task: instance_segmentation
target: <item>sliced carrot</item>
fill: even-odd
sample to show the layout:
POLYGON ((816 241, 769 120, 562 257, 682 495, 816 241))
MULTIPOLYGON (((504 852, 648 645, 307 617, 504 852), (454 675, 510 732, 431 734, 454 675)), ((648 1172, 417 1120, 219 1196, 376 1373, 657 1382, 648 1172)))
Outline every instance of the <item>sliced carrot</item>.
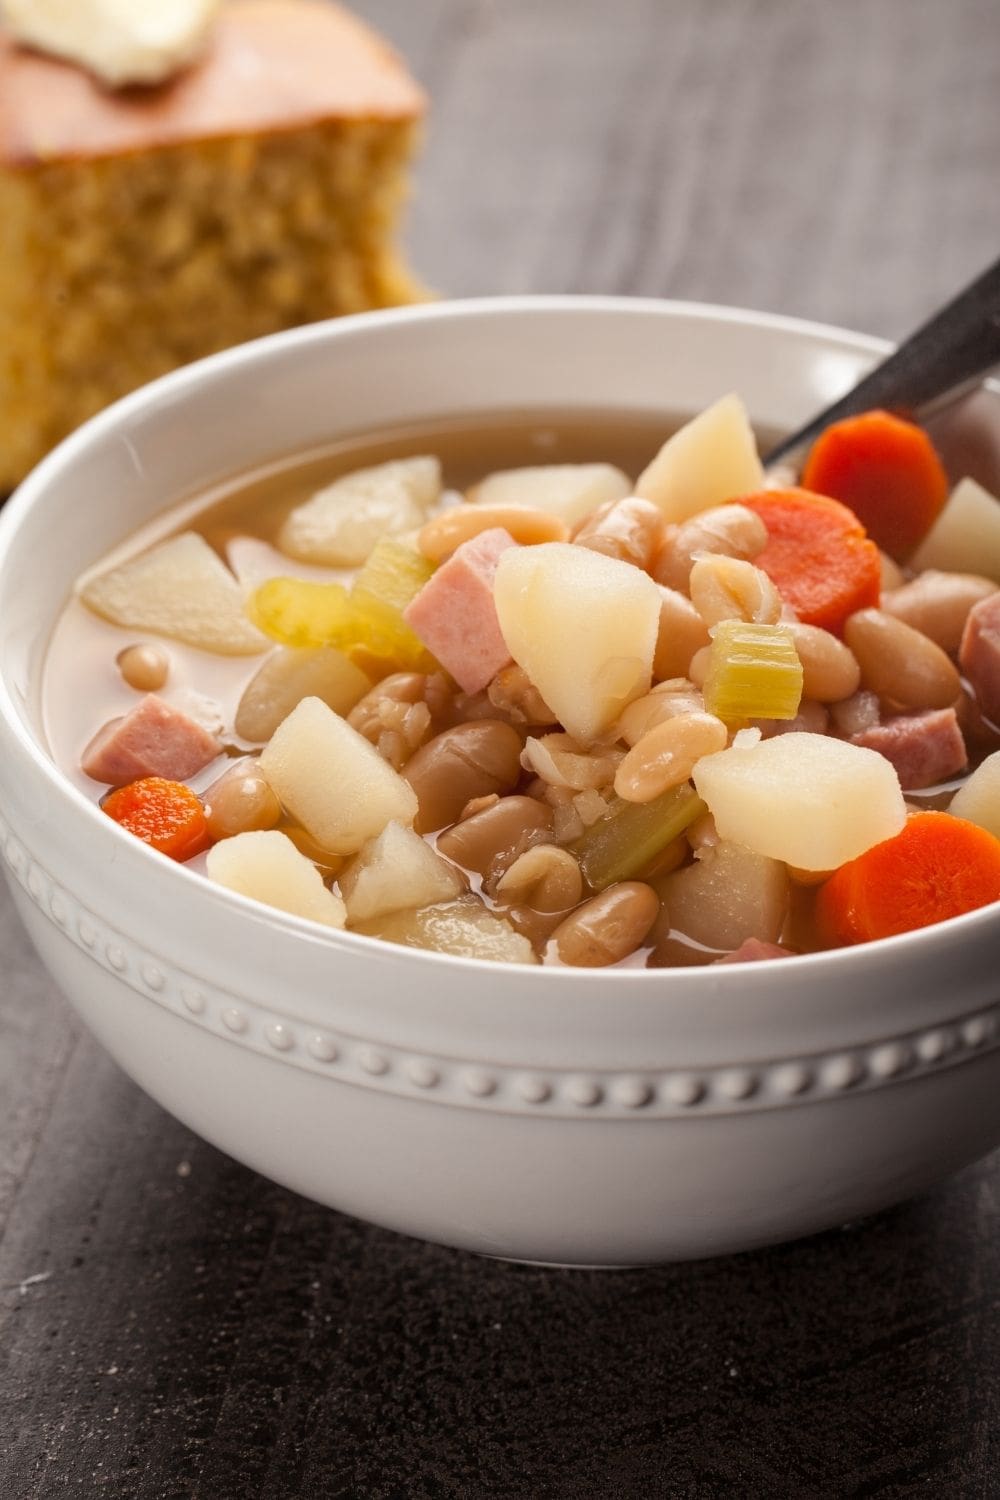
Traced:
POLYGON ((802 488, 766 490, 739 499, 739 503, 757 512, 768 530, 768 543, 753 561, 772 579, 785 602, 793 607, 802 621, 840 634, 847 617, 859 609, 878 605, 881 586, 881 568, 878 548, 867 537, 863 525, 849 508, 834 500, 802 488))
POLYGON ((874 410, 833 424, 820 435, 809 452, 801 477, 803 487, 840 500, 858 516, 872 539, 893 558, 904 560, 924 538, 945 503, 949 490, 947 475, 928 435, 919 427, 884 410, 874 410))
POLYGON ((839 868, 819 889, 816 908, 817 926, 823 940, 832 945, 846 945, 870 941, 921 928, 1000 900, 1000 840, 977 825, 943 812, 929 811, 911 814, 901 832, 839 868))
POLYGON ((149 776, 111 791, 101 804, 103 810, 129 832, 159 851, 178 861, 188 860, 208 848, 212 841, 208 831, 204 807, 198 796, 185 783, 149 776))

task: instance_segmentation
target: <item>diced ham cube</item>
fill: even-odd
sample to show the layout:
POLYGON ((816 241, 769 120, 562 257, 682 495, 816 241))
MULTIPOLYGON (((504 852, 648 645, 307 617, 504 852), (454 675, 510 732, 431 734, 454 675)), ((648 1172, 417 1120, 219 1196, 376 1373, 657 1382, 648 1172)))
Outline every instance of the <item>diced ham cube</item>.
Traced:
POLYGON ((967 766, 967 751, 954 707, 908 715, 900 715, 851 736, 851 743, 878 751, 895 766, 903 790, 916 790, 934 785, 962 771, 967 766))
POLYGON ((967 618, 959 650, 959 663, 975 694, 980 709, 987 719, 1000 724, 1000 590, 973 606, 967 618))
POLYGON ((148 694, 124 716, 107 723, 88 744, 81 759, 83 772, 94 779, 117 787, 145 777, 156 776, 178 781, 187 779, 216 758, 220 751, 218 740, 190 717, 153 694, 148 694))
POLYGON ((501 633, 493 597, 493 583, 499 558, 505 551, 518 545, 504 528, 491 528, 461 544, 447 561, 441 565, 403 612, 406 621, 466 694, 482 690, 512 658, 501 633))
POLYGON ((793 950, 753 937, 749 937, 743 941, 739 948, 714 961, 714 965, 759 961, 795 955, 793 950))

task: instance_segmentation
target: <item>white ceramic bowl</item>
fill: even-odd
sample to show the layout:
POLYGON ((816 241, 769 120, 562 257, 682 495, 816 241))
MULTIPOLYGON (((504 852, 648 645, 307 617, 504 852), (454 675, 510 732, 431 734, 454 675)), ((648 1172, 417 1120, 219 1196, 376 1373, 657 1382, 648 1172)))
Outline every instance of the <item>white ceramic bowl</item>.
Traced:
POLYGON ((543 298, 448 304, 342 320, 254 343, 181 371, 122 401, 63 444, 27 481, 0 517, 0 844, 17 905, 45 962, 88 1026, 138 1084, 204 1137, 277 1181, 334 1207, 402 1231, 490 1254, 563 1264, 627 1264, 730 1252, 828 1227, 909 1195, 1000 1142, 1000 1014, 996 959, 1000 907, 874 946, 770 963, 672 971, 612 972, 512 968, 413 951, 327 930, 260 908, 147 850, 67 784, 48 758, 39 729, 38 682, 48 634, 78 572, 156 511, 221 477, 352 434, 431 418, 536 408, 693 412, 731 388, 743 393, 757 422, 776 429, 795 423, 850 384, 884 347, 875 341, 821 327, 726 310, 636 300, 543 298))

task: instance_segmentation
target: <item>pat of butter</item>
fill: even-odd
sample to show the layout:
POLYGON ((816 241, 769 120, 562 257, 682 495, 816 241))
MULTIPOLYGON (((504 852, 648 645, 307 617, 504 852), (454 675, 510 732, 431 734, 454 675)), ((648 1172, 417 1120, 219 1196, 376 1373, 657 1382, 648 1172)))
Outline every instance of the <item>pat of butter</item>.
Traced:
POLYGON ((165 80, 188 64, 202 49, 221 0, 0 0, 0 12, 9 32, 20 42, 83 66, 113 88, 135 83, 151 84, 165 80))

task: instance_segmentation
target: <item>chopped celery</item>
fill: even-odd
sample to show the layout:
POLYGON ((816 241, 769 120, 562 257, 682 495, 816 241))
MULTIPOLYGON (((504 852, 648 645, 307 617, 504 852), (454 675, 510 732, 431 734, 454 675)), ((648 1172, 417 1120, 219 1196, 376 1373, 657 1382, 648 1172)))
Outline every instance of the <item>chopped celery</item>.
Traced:
POLYGON ((400 611, 406 607, 434 573, 436 567, 414 548, 391 536, 385 536, 378 541, 355 580, 353 592, 372 595, 400 611))
POLYGON ((780 624, 761 624, 736 620, 725 620, 715 626, 710 651, 709 667, 703 690, 706 711, 729 723, 750 719, 793 719, 798 711, 802 693, 803 673, 790 629, 780 624))
POLYGON ((275 577, 267 580, 252 591, 247 601, 247 611, 253 623, 268 636, 286 646, 302 648, 341 644, 340 637, 352 618, 348 590, 341 584, 313 582, 291 577, 275 577))
POLYGON ((619 881, 642 877, 660 853, 680 834, 707 810, 705 804, 688 783, 671 788, 648 803, 636 803, 615 798, 604 816, 595 822, 569 847, 577 856, 586 881, 593 891, 600 891, 619 881))
POLYGON ((363 655, 365 666, 385 670, 433 670, 434 660, 406 624, 397 608, 372 594, 351 592, 338 583, 322 583, 291 577, 274 577, 264 582, 251 593, 246 606, 251 619, 265 634, 287 646, 300 647, 335 646, 353 659, 363 655))

